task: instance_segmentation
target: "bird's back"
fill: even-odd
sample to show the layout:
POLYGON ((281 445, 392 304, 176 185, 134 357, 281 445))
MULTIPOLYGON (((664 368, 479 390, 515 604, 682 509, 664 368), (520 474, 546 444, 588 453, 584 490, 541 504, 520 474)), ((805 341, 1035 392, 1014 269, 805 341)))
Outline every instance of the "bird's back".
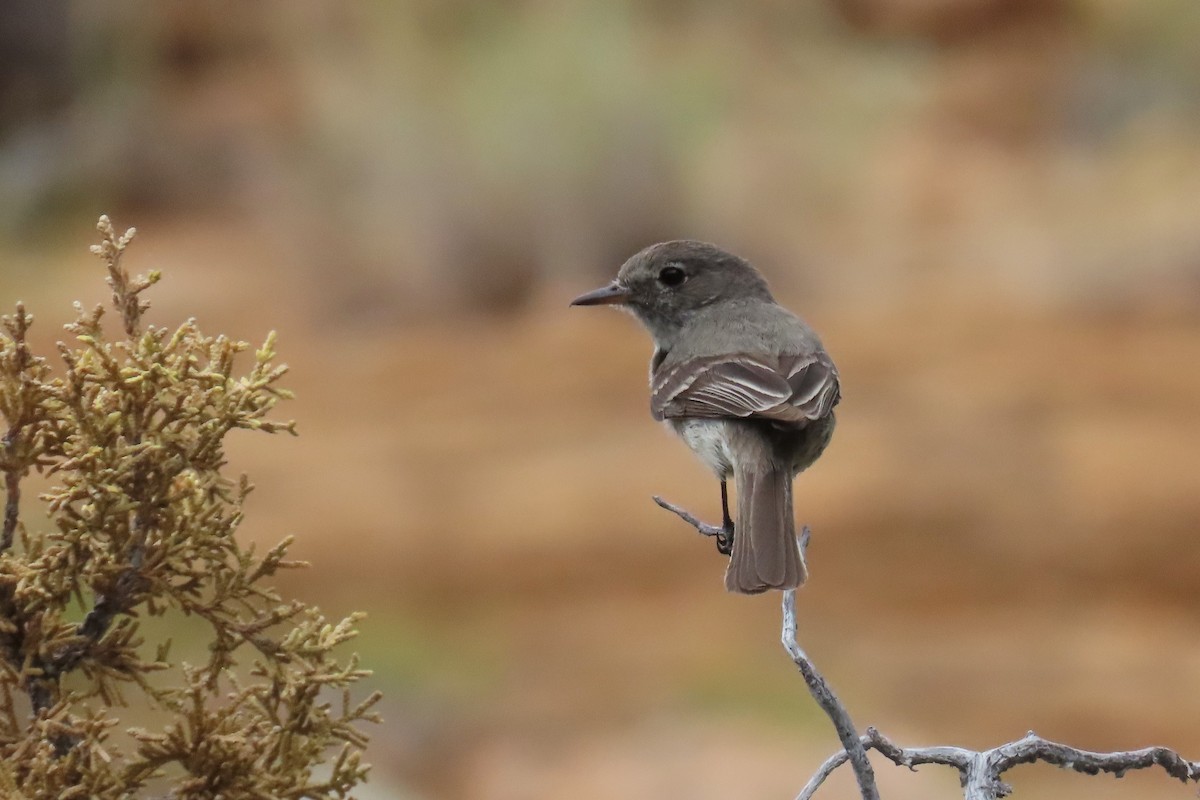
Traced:
POLYGON ((823 352, 822 343, 814 331, 796 315, 776 303, 752 299, 743 299, 714 304, 699 310, 683 329, 682 335, 689 343, 685 355, 681 352, 669 352, 662 363, 664 367, 688 358, 738 352, 750 355, 806 355, 823 352))

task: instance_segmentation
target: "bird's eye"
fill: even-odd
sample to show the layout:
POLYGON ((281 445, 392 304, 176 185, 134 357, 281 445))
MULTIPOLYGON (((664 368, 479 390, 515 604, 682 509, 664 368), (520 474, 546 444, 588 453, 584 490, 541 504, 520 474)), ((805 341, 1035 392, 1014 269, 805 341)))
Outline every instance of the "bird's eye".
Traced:
POLYGON ((685 281, 687 276, 684 270, 677 266, 667 266, 661 270, 658 276, 659 282, 668 287, 676 287, 680 285, 685 281))

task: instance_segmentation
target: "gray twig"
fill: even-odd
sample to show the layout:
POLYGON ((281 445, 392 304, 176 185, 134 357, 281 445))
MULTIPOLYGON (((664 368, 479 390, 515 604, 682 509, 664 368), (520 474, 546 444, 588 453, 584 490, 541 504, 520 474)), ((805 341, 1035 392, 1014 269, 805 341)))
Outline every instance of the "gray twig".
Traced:
POLYGON ((728 533, 724 528, 703 522, 686 510, 656 495, 651 499, 662 508, 675 514, 687 523, 696 529, 699 534, 706 536, 722 536, 728 533))
MULTIPOLYGON (((788 590, 783 593, 783 625, 781 638, 784 647, 802 675, 813 697, 832 722, 843 747, 843 762, 849 759, 855 772, 863 800, 879 800, 874 773, 861 740, 848 713, 824 678, 797 642, 797 628, 795 608, 795 590, 788 590)), ((807 544, 809 533, 805 527, 801 539, 802 549, 807 544)), ((821 779, 831 773, 838 764, 833 764, 821 779)))
MULTIPOLYGON (((1014 766, 1041 761, 1089 775, 1108 773, 1120 778, 1128 771, 1157 766, 1181 782, 1200 782, 1200 762, 1188 761, 1173 750, 1163 747, 1150 747, 1137 750, 1102 753, 1082 750, 1041 738, 1031 731, 1023 738, 981 752, 948 745, 902 749, 871 726, 860 738, 848 713, 797 641, 795 591, 789 590, 783 594, 782 644, 804 678, 813 697, 833 723, 844 748, 823 763, 797 796, 795 800, 811 800, 817 790, 837 768, 849 761, 853 767, 864 800, 879 800, 873 769, 867 756, 867 750, 875 750, 894 764, 914 770, 919 766, 929 764, 951 766, 959 772, 965 800, 1000 800, 1013 791, 1000 777, 1014 766)), ((659 504, 701 528, 688 514, 656 498, 659 504)), ((806 551, 811 532, 805 526, 800 539, 801 553, 806 551)))
MULTIPOLYGON (((965 800, 999 800, 1011 794, 1012 788, 1000 778, 1009 769, 1022 764, 1043 762, 1091 775, 1108 773, 1121 778, 1127 771, 1159 766, 1170 776, 1184 782, 1200 782, 1200 762, 1187 761, 1175 751, 1162 747, 1103 753, 1082 750, 1041 738, 1031 731, 1023 738, 981 752, 948 745, 902 749, 872 726, 860 737, 849 714, 827 682, 797 642, 795 590, 783 592, 782 644, 803 677, 814 699, 833 723, 844 749, 831 756, 822 764, 797 796, 795 800, 810 800, 833 772, 849 761, 855 773, 863 800, 880 800, 874 773, 866 751, 874 750, 896 765, 915 770, 918 766, 933 764, 953 767, 959 772, 965 800)), ((704 523, 682 508, 655 495, 654 500, 661 507, 677 515, 703 535, 711 537, 725 532, 722 528, 704 523)), ((806 551, 811 533, 806 526, 801 532, 800 545, 802 554, 806 551)))
MULTIPOLYGON (((1016 766, 1040 761, 1090 775, 1108 773, 1120 778, 1128 771, 1159 766, 1169 775, 1183 782, 1200 782, 1200 763, 1186 760, 1173 750, 1163 747, 1150 747, 1137 750, 1102 753, 1082 750, 1045 739, 1031 732, 1021 739, 982 751, 949 746, 903 748, 896 745, 873 727, 855 741, 859 748, 877 751, 894 764, 911 769, 928 764, 951 766, 959 772, 965 800, 998 800, 1011 794, 1012 788, 1000 779, 1003 773, 1016 766)), ((811 800, 817 790, 834 771, 853 757, 844 749, 825 761, 797 796, 796 800, 811 800)))

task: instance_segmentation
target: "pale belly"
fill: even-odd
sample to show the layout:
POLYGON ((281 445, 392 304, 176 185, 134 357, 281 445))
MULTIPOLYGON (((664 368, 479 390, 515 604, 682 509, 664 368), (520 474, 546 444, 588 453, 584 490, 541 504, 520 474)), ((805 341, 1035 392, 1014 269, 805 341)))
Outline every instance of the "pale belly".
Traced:
POLYGON ((684 440, 694 453, 722 479, 728 477, 732 470, 733 459, 728 446, 725 433, 726 424, 723 420, 700 419, 686 419, 682 420, 670 420, 667 424, 684 440))
POLYGON ((666 421, 672 430, 679 435, 699 458, 723 480, 733 472, 735 457, 729 443, 731 435, 741 443, 739 447, 753 446, 756 439, 766 445, 771 454, 762 453, 760 457, 769 458, 781 467, 785 465, 793 476, 811 465, 822 453, 830 441, 835 425, 835 417, 831 414, 826 417, 812 422, 803 428, 781 428, 768 426, 749 420, 704 419, 694 418, 666 421), (752 438, 747 441, 747 435, 753 431, 752 438))

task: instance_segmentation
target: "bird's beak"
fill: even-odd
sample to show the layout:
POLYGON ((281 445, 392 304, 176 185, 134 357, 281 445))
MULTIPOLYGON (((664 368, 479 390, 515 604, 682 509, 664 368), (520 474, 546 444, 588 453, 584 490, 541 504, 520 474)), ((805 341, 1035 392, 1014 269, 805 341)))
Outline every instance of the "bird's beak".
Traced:
POLYGON ((612 281, 609 285, 582 295, 576 298, 571 302, 570 306, 580 306, 610 304, 621 304, 627 302, 630 296, 630 290, 616 281, 612 281))

